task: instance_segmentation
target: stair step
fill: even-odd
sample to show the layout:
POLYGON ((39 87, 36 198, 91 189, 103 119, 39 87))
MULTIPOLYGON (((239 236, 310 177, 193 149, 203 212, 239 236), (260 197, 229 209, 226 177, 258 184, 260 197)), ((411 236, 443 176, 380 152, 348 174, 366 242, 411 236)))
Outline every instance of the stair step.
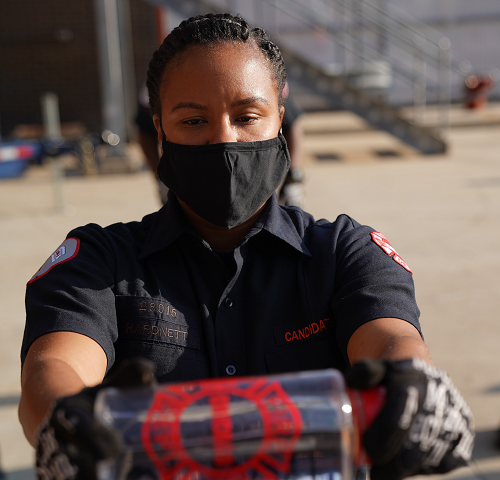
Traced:
POLYGON ((361 118, 351 112, 338 111, 334 112, 304 113, 299 120, 305 132, 303 145, 304 163, 310 162, 363 161, 386 161, 422 157, 419 151, 386 132, 374 129, 361 118))

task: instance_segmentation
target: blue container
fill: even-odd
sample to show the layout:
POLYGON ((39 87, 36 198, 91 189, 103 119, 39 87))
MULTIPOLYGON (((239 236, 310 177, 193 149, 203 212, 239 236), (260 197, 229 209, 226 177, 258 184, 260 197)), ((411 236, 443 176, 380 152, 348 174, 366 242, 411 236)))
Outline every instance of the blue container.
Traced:
POLYGON ((13 141, 9 142, 0 142, 0 179, 18 177, 22 175, 27 167, 29 161, 36 158, 40 152, 40 145, 38 142, 22 141, 13 141))
POLYGON ((9 178, 13 178, 21 176, 24 172, 28 164, 28 160, 15 160, 11 161, 6 161, 0 162, 0 179, 9 178))

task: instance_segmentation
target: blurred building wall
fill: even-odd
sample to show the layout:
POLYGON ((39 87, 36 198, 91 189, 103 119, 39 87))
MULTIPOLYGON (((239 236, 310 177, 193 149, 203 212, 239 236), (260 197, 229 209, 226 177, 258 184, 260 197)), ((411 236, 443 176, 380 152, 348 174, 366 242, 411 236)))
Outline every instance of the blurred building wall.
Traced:
POLYGON ((130 4, 132 25, 133 43, 133 52, 135 67, 135 80, 136 88, 139 90, 146 80, 146 75, 149 63, 154 52, 159 46, 159 39, 157 33, 157 25, 155 12, 155 8, 145 1, 141 0, 131 0, 130 4))
MULTIPOLYGON (((0 125, 2 136, 8 135, 17 124, 41 123, 40 95, 44 92, 53 91, 59 96, 61 122, 77 121, 83 122, 89 131, 100 131, 102 126, 100 81, 94 9, 94 3, 88 0, 0 0, 0 125)), ((133 41, 134 70, 138 87, 143 82, 151 54, 157 47, 154 7, 140 0, 130 0, 133 41)))

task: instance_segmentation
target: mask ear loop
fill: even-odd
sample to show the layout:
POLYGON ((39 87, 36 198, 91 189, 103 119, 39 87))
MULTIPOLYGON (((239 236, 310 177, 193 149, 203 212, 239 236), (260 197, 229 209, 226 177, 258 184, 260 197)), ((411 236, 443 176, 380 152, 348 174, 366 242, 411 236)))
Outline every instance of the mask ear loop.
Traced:
POLYGON ((162 126, 161 119, 160 120, 160 127, 163 135, 162 139, 162 143, 165 142, 167 142, 166 136, 162 126))
POLYGON ((164 145, 168 140, 167 141, 166 136, 161 123, 161 119, 160 122, 160 126, 162 133, 162 140, 161 147, 162 153, 163 155, 165 148, 164 150, 164 145))

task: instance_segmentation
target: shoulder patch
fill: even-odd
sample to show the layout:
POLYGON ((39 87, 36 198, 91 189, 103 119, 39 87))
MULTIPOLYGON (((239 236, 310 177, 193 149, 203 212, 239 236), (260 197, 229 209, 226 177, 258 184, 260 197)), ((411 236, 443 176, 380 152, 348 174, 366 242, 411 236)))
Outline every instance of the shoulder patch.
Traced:
POLYGON ((45 262, 35 274, 28 282, 28 284, 33 282, 47 273, 54 267, 58 264, 62 263, 66 261, 70 260, 76 256, 79 250, 80 242, 79 238, 70 237, 65 240, 54 252, 45 262))
POLYGON ((384 235, 379 232, 371 232, 371 236, 373 240, 387 255, 392 256, 393 260, 407 270, 408 272, 413 273, 409 267, 404 261, 401 257, 391 245, 384 235))

